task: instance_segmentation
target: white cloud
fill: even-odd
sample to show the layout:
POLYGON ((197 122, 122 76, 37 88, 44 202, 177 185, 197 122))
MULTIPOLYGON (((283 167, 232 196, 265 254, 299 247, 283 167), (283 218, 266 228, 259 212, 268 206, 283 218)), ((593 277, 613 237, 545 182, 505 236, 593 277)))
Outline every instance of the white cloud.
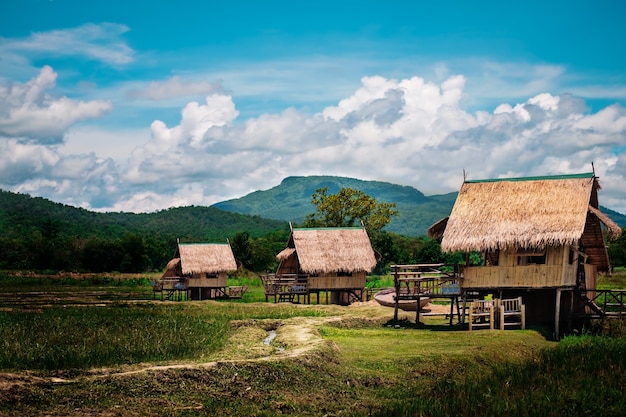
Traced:
POLYGON ((0 136, 0 182, 3 187, 11 188, 18 187, 22 183, 29 180, 30 178, 44 176, 48 175, 51 168, 60 158, 53 150, 46 147, 30 144, 19 143, 16 139, 4 138, 0 136))
POLYGON ((234 123, 239 115, 232 97, 223 93, 209 94, 203 103, 191 102, 182 107, 180 121, 174 127, 156 119, 150 127, 148 139, 134 148, 126 164, 117 163, 96 153, 62 155, 50 147, 20 144, 10 140, 10 152, 20 151, 23 156, 12 161, 4 157, 0 158, 0 172, 12 174, 11 189, 37 190, 37 194, 60 196, 65 201, 101 209, 132 211, 150 211, 178 205, 206 205, 277 185, 285 176, 323 174, 387 181, 413 186, 428 194, 457 191, 463 179, 463 170, 473 179, 508 176, 543 175, 591 171, 592 160, 602 181, 601 204, 626 213, 626 154, 626 110, 617 104, 591 114, 580 99, 569 95, 535 94, 523 102, 502 104, 493 111, 470 113, 462 107, 466 81, 463 75, 454 75, 438 84, 418 77, 396 80, 378 76, 363 78, 361 87, 336 104, 311 115, 291 108, 234 123))
POLYGON ((62 97, 56 98, 47 92, 55 86, 57 75, 50 66, 44 66, 37 77, 24 84, 17 83, 0 85, 0 135, 30 141, 42 143, 57 143, 61 141, 68 127, 79 121, 99 117, 112 109, 112 105, 109 101, 99 100, 85 102, 62 97))
POLYGON ((133 50, 124 42, 119 37, 129 30, 128 26, 112 23, 106 23, 96 24, 88 23, 75 28, 32 33, 28 38, 20 39, 4 39, 0 46, 0 51, 7 54, 24 55, 33 55, 52 54, 56 56, 80 56, 114 65, 120 65, 127 64, 133 61, 133 50))

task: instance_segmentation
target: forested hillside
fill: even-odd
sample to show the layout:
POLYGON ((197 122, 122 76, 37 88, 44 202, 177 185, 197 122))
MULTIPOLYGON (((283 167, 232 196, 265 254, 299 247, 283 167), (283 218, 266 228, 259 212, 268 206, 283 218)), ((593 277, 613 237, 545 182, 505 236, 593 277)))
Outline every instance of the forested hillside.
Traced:
POLYGON ((163 268, 174 253, 176 238, 190 242, 224 242, 242 232, 247 232, 250 237, 259 237, 281 231, 281 235, 287 235, 289 228, 286 222, 224 211, 214 207, 191 207, 175 208, 147 214, 121 213, 99 213, 52 202, 46 199, 22 194, 0 191, 0 269, 34 269, 110 271, 133 272, 163 268))
MULTIPOLYGON (((177 238, 184 242, 223 242, 230 238, 236 258, 249 269, 256 271, 272 270, 275 266, 275 256, 285 245, 289 232, 288 220, 300 224, 305 216, 316 211, 310 200, 317 188, 328 187, 331 194, 342 188, 351 188, 362 191, 379 201, 395 203, 400 215, 392 220, 385 232, 370 236, 373 246, 383 256, 382 267, 389 263, 441 262, 445 260, 437 244, 424 238, 427 227, 449 214, 456 199, 456 193, 432 196, 426 196, 414 188, 382 182, 325 176, 286 178, 280 185, 269 190, 257 191, 239 199, 222 202, 210 207, 181 207, 145 214, 123 213, 99 213, 52 202, 43 198, 0 191, 0 269, 57 270, 104 272, 139 272, 162 269, 174 254, 177 238)), ((623 237, 617 242, 610 244, 609 251, 613 266, 626 266, 626 245, 623 237)), ((603 207, 603 211, 622 227, 626 227, 626 216, 603 207)))
MULTIPOLYGON (((449 215, 456 200, 457 192, 440 195, 427 196, 413 187, 377 181, 366 181, 350 178, 331 176, 317 176, 297 177, 287 177, 277 186, 267 190, 257 191, 240 198, 217 203, 214 207, 233 212, 259 215, 266 218, 278 219, 298 223, 302 222, 306 215, 315 211, 315 207, 311 203, 311 196, 318 188, 329 187, 329 194, 334 194, 342 188, 350 188, 361 191, 381 202, 395 203, 399 213, 384 230, 406 236, 425 236, 428 228, 437 221, 449 215)), ((600 209, 621 227, 626 227, 626 216, 604 207, 600 209)))
POLYGON ((425 236, 428 228, 434 223, 449 214, 454 204, 456 197, 456 193, 432 196, 426 196, 421 192, 413 187, 400 185, 377 181, 366 181, 350 178, 330 176, 308 176, 306 177, 289 177, 284 179, 281 184, 268 190, 253 192, 241 198, 218 203, 213 206, 228 211, 249 214, 256 214, 266 218, 279 219, 299 223, 303 221, 306 215, 315 211, 315 207, 311 203, 311 197, 318 188, 328 187, 330 194, 335 194, 342 188, 350 188, 361 191, 381 202, 395 203, 398 214, 384 230, 407 236, 425 236))

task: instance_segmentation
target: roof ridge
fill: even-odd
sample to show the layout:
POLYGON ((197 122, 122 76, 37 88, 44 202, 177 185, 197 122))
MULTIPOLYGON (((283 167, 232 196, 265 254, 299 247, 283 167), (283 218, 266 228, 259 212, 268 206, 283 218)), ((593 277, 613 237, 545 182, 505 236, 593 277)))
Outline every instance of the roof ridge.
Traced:
POLYGON ((549 180, 576 179, 592 178, 596 175, 592 172, 586 172, 588 173, 570 174, 564 174, 549 176, 536 176, 522 177, 500 178, 487 179, 471 180, 466 180, 465 183, 473 183, 492 182, 515 181, 526 181, 549 180))

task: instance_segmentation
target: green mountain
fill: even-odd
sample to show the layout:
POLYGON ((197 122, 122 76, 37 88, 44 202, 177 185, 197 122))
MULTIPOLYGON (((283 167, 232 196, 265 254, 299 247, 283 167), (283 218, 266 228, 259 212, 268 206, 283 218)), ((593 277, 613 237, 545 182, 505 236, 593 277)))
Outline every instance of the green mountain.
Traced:
POLYGON ((626 227, 626 215, 623 214, 602 206, 600 206, 600 210, 605 214, 612 220, 621 227, 624 228, 626 227))
POLYGON ((386 228, 386 230, 409 236, 418 236, 425 235, 428 228, 434 223, 449 214, 456 199, 456 193, 432 196, 427 196, 413 187, 377 181, 367 181, 350 178, 331 176, 308 176, 306 177, 287 177, 279 185, 268 190, 256 191, 243 197, 218 203, 213 206, 227 211, 249 214, 256 214, 265 218, 277 219, 301 223, 307 214, 315 212, 315 208, 311 203, 311 196, 319 188, 328 187, 329 193, 334 194, 342 188, 350 188, 359 190, 373 197, 378 201, 395 203, 399 213, 386 228))
MULTIPOLYGON (((412 187, 377 181, 367 181, 351 178, 331 176, 286 177, 279 185, 267 190, 256 191, 243 197, 218 203, 212 206, 228 211, 247 214, 255 214, 261 217, 301 223, 307 214, 315 212, 315 208, 311 203, 312 194, 319 188, 328 187, 329 193, 334 194, 342 188, 350 188, 359 190, 373 197, 378 201, 395 203, 399 213, 384 230, 408 236, 425 236, 428 228, 437 221, 449 215, 456 199, 457 192, 440 195, 425 196, 422 192, 412 187)), ((626 227, 626 215, 601 207, 602 211, 622 227, 626 227)))

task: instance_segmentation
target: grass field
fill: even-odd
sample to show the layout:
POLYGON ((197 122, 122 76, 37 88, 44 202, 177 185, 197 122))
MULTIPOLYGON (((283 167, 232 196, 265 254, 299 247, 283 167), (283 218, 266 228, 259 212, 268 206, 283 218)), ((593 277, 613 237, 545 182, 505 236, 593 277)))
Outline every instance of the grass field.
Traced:
MULTIPOLYGON (((626 407, 626 342, 623 329, 613 323, 609 332, 613 337, 590 334, 566 337, 558 343, 545 339, 542 329, 470 332, 446 324, 444 318, 424 318, 424 325, 412 324, 413 314, 401 314, 400 329, 389 325, 394 310, 367 303, 349 307, 265 303, 260 283, 243 279, 231 285, 249 285, 248 296, 235 302, 165 302, 152 300, 150 276, 84 277, 14 277, 0 274, 2 289, 0 300, 0 415, 193 416, 197 415, 254 416, 296 415, 301 416, 477 416, 622 416, 626 407)), ((619 285, 624 278, 614 277, 605 285, 619 285)))

